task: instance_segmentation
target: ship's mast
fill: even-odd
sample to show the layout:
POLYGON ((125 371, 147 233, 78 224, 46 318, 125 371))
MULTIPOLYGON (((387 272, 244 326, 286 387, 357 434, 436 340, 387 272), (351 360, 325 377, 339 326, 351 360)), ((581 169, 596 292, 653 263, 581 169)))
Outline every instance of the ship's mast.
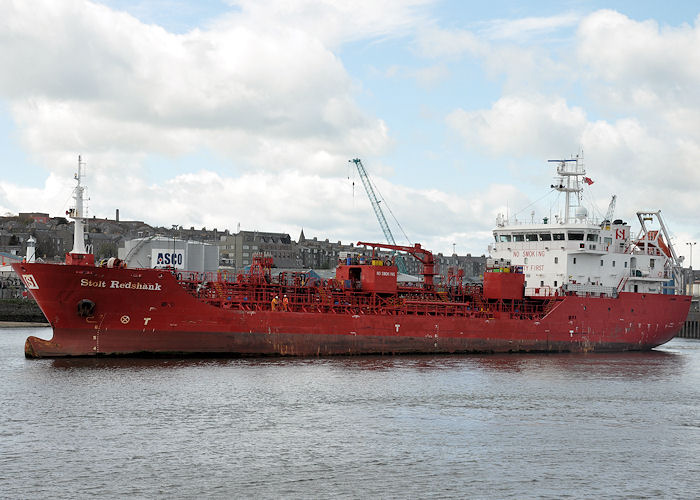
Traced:
POLYGON ((557 176, 554 183, 551 187, 560 192, 565 192, 565 203, 564 224, 569 223, 572 206, 571 199, 571 194, 576 193, 577 206, 580 206, 581 199, 580 198, 583 191, 579 178, 585 176, 585 169, 583 165, 582 158, 577 154, 575 158, 569 159, 548 160, 548 162, 557 163, 557 176))
POLYGON ((73 248, 70 253, 73 254, 85 254, 87 253, 84 241, 84 193, 85 187, 81 185, 83 163, 79 154, 78 159, 78 170, 74 177, 77 182, 74 192, 75 207, 69 211, 69 217, 74 220, 74 241, 73 248))

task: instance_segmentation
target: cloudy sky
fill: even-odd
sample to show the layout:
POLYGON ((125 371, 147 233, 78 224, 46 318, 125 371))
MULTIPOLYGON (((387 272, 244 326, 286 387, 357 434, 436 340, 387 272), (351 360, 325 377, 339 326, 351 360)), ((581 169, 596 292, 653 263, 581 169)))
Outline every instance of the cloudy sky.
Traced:
POLYGON ((584 152, 587 173, 595 182, 585 195, 595 215, 605 214, 611 195, 618 194, 616 217, 633 220, 637 209, 662 209, 679 254, 688 255, 687 241, 700 241, 700 6, 695 2, 553 0, 549 1, 302 0, 0 0, 0 214, 34 210, 61 216, 69 206, 78 153, 87 163, 90 216, 132 218, 154 225, 278 231, 343 241, 384 240, 351 158, 361 158, 384 200, 383 204, 398 243, 419 242, 436 251, 484 254, 498 212, 527 219, 549 215, 561 201, 551 194, 552 166, 547 160, 584 152))

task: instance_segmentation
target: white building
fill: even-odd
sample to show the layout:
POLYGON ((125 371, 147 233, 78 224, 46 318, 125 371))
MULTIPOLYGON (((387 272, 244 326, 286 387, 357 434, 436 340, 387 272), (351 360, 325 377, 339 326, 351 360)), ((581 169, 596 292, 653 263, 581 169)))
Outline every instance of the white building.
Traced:
POLYGON ((153 237, 139 238, 126 241, 124 248, 119 248, 118 253, 119 258, 126 261, 127 267, 146 268, 172 268, 185 271, 204 272, 217 272, 219 260, 219 250, 218 246, 200 242, 188 241, 160 236, 153 237))

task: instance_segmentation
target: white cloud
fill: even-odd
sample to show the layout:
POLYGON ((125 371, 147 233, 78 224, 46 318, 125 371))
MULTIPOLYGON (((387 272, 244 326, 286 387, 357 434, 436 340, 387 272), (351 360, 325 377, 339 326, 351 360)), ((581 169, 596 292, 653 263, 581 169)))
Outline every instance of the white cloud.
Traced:
POLYGON ((700 172, 696 167, 700 144, 700 28, 697 17, 694 26, 684 24, 677 27, 661 26, 654 20, 635 21, 617 12, 603 9, 583 19, 577 33, 577 60, 583 81, 596 101, 598 112, 609 120, 602 119, 588 125, 583 140, 599 151, 600 158, 615 174, 618 189, 629 192, 637 206, 661 207, 676 219, 688 223, 698 209, 696 192, 700 186, 700 172))
POLYGON ((388 144, 385 124, 361 111, 353 101, 353 86, 341 62, 317 37, 292 25, 272 24, 256 17, 254 5, 245 5, 244 15, 236 14, 209 31, 195 30, 183 35, 174 35, 154 25, 145 25, 132 17, 89 2, 74 0, 59 3, 47 1, 40 6, 19 2, 9 4, 4 10, 5 28, 0 35, 0 63, 5 70, 0 81, 0 90, 12 103, 13 114, 21 129, 24 142, 35 154, 56 161, 56 156, 79 151, 99 153, 111 150, 181 154, 207 147, 237 159, 238 166, 273 169, 282 168, 294 157, 300 168, 319 166, 328 173, 352 151, 379 152, 388 144))
MULTIPOLYGON (((116 208, 120 209, 121 220, 143 220, 149 224, 168 226, 173 223, 189 226, 234 230, 239 222, 242 228, 287 232, 295 239, 302 227, 308 237, 318 236, 348 243, 360 240, 385 241, 362 184, 356 180, 353 193, 352 178, 322 176, 291 169, 283 172, 248 172, 236 177, 206 170, 178 175, 149 184, 138 173, 130 174, 116 168, 104 168, 114 157, 106 155, 88 158, 87 169, 89 216, 112 217, 116 208), (98 169, 92 166, 99 163, 103 166, 98 169)), ((426 248, 439 252, 451 253, 452 243, 456 243, 461 254, 466 251, 481 255, 485 250, 484 240, 488 239, 497 214, 506 212, 508 207, 527 205, 528 200, 519 189, 509 184, 493 184, 483 191, 465 191, 456 195, 433 189, 416 189, 391 183, 376 175, 373 180, 385 198, 384 210, 398 244, 408 244, 389 211, 395 213, 412 243, 419 242, 426 248)), ((26 188, 0 180, 0 207, 23 207, 31 199, 30 209, 60 215, 71 205, 70 193, 75 183, 68 177, 52 173, 42 188, 26 188)), ((63 169, 75 169, 74 158, 63 169)))
POLYGON ((678 135, 686 135, 700 141, 700 25, 697 18, 694 26, 660 27, 655 20, 637 22, 615 11, 603 10, 590 15, 582 21, 577 33, 578 43, 577 57, 581 68, 581 78, 591 89, 592 96, 598 101, 600 108, 619 115, 632 114, 651 123, 656 122, 660 128, 678 135))
POLYGON ((488 110, 468 111, 460 109, 453 111, 447 118, 448 124, 460 133, 468 147, 483 150, 492 155, 506 155, 518 157, 528 156, 533 157, 546 158, 564 151, 575 151, 579 149, 581 135, 586 125, 586 114, 581 108, 569 108, 563 98, 551 98, 543 95, 517 96, 503 96, 488 110))
MULTIPOLYGON (((565 13, 546 17, 529 17, 514 19, 495 19, 477 23, 472 29, 454 28, 443 28, 434 23, 428 23, 417 31, 417 50, 423 57, 452 59, 465 56, 470 57, 489 58, 503 50, 513 52, 523 43, 532 41, 534 45, 544 45, 552 40, 545 35, 566 29, 561 40, 571 40, 568 29, 577 25, 581 19, 580 15, 573 13, 565 13)), ((522 48, 516 52, 523 54, 531 52, 531 48, 522 48)), ((503 71, 508 71, 508 67, 503 67, 503 71)))
MULTIPOLYGON (((696 84, 700 77, 700 54, 697 49, 700 38, 700 27, 697 21, 695 26, 682 25, 678 27, 660 27, 656 21, 650 20, 641 22, 635 21, 617 12, 609 10, 601 10, 585 18, 580 24, 577 35, 578 41, 578 59, 594 72, 593 78, 600 78, 609 83, 620 83, 624 85, 647 86, 669 96, 674 95, 678 98, 683 98, 684 90, 692 90, 686 87, 696 84)), ((698 92, 692 92, 691 97, 697 98, 698 92)))
POLYGON ((528 17, 516 19, 497 19, 487 22, 480 31, 481 35, 488 39, 495 40, 511 40, 521 42, 537 37, 541 38, 545 35, 562 29, 574 26, 580 21, 580 15, 573 13, 565 13, 544 17, 528 17))
MULTIPOLYGON (((29 199, 42 201, 29 209, 61 213, 68 198, 77 152, 88 157, 93 214, 108 215, 118 206, 124 215, 153 223, 232 228, 240 221, 243 227, 287 231, 294 236, 303 225, 307 234, 349 241, 382 234, 358 183, 354 203, 346 175, 349 157, 378 157, 393 146, 385 121, 360 108, 355 99, 362 88, 348 73, 340 57, 344 42, 381 40, 415 33, 415 53, 432 61, 407 65, 390 61, 386 76, 416 79, 424 89, 462 73, 456 66, 470 59, 481 64, 489 79, 474 75, 494 98, 491 104, 478 104, 473 94, 454 96, 455 108, 446 119, 470 151, 501 159, 545 159, 573 153, 583 146, 599 200, 609 199, 609 192, 620 194, 619 211, 660 207, 675 217, 690 219, 699 207, 695 197, 700 180, 695 164, 700 154, 699 25, 668 28, 651 21, 638 22, 612 11, 600 11, 583 18, 568 40, 572 50, 562 50, 562 40, 551 41, 579 21, 574 14, 475 23, 476 29, 443 29, 428 17, 429 0, 374 2, 311 1, 231 2, 234 11, 208 25, 177 35, 101 5, 81 0, 19 2, 0 0, 0 98, 7 100, 28 155, 52 172, 43 188, 24 188, 0 181, 0 210, 18 211, 29 199), (153 185, 143 163, 153 156, 175 158, 210 150, 220 161, 216 172, 205 164, 198 175, 161 172, 153 185)), ((395 165, 376 159, 374 179, 401 218, 409 236, 416 235, 429 248, 445 251, 454 244, 480 254, 496 214, 527 205, 530 198, 510 183, 457 194, 389 183, 395 165)), ((435 112, 429 100, 416 98, 425 116, 435 112)), ((417 127, 405 136, 423 137, 417 127)))
POLYGON ((15 213, 26 211, 49 213, 53 216, 62 216, 69 206, 74 185, 74 181, 70 178, 50 173, 42 188, 21 186, 0 180, 0 205, 5 204, 12 208, 0 208, 0 213, 10 212, 15 213))
POLYGON ((224 18, 218 24, 225 25, 232 20, 237 24, 240 18, 262 27, 269 24, 295 26, 307 33, 312 33, 327 46, 336 47, 343 43, 364 39, 395 37, 408 34, 418 25, 427 22, 427 8, 437 0, 386 0, 379 2, 372 0, 358 0, 351 2, 340 0, 296 0, 292 2, 285 0, 268 0, 264 2, 253 0, 230 0, 230 4, 238 7, 242 10, 224 18))
MULTIPOLYGON (((639 209, 662 209, 680 225, 692 223, 692 214, 699 209, 696 192, 700 187, 700 172, 696 167, 700 146, 700 34, 700 20, 693 26, 661 27, 654 21, 635 21, 617 12, 603 9, 582 19, 573 41, 575 58, 568 60, 552 50, 543 53, 541 47, 523 49, 493 42, 500 37, 490 33, 490 42, 479 36, 465 38, 464 52, 484 59, 484 64, 494 77, 505 75, 504 93, 487 109, 458 108, 448 115, 447 122, 460 136, 469 150, 486 153, 496 158, 536 158, 542 161, 555 155, 568 155, 583 147, 589 172, 597 181, 593 188, 604 201, 614 192, 619 195, 618 212, 632 214, 639 209), (576 97, 576 106, 568 100, 567 95, 576 97), (552 81, 546 82, 543 73, 552 81)), ((504 30, 504 38, 519 36, 504 30)))
POLYGON ((569 106, 562 97, 534 96, 509 96, 499 99, 491 109, 475 111, 456 110, 448 116, 448 124, 462 136, 467 148, 481 150, 495 156, 548 159, 575 153, 581 148, 585 151, 590 174, 604 182, 610 192, 622 193, 620 206, 631 209, 663 207, 671 197, 675 203, 668 209, 679 217, 696 204, 696 191, 700 186, 700 172, 695 167, 700 148, 697 142, 667 134, 660 134, 657 128, 632 117, 609 122, 603 120, 589 121, 581 108, 569 106))
MULTIPOLYGON (((28 200, 43 200, 35 209, 60 214, 68 207, 76 154, 81 152, 87 160, 91 215, 109 216, 119 207, 123 218, 146 219, 149 223, 231 228, 239 221, 245 227, 295 232, 303 225, 310 231, 347 238, 379 231, 368 204, 359 211, 353 208, 352 195, 345 178, 348 157, 376 155, 390 145, 386 124, 361 110, 354 101, 355 87, 338 57, 331 50, 334 44, 365 37, 387 37, 404 31, 419 19, 423 1, 348 6, 342 2, 305 3, 271 2, 262 10, 257 2, 237 2, 239 9, 208 27, 177 35, 101 5, 81 0, 47 1, 35 3, 5 2, 0 37, 0 95, 8 100, 23 143, 32 156, 52 171, 44 187, 29 189, 0 181, 2 207, 24 207, 28 200), (149 156, 177 157, 203 150, 215 151, 239 176, 203 169, 197 174, 174 175, 160 171, 155 184, 148 183, 143 164, 149 156)), ((386 165, 376 171, 391 173, 386 165)))
MULTIPOLYGON (((87 160, 91 215, 110 216, 120 207, 122 218, 143 219, 152 224, 234 228, 239 221, 242 227, 286 231, 295 237, 303 225, 307 233, 353 241, 361 237, 384 240, 365 194, 358 182, 354 200, 347 174, 347 160, 361 152, 364 157, 379 153, 390 144, 386 124, 362 111, 354 101, 355 87, 330 45, 357 38, 389 36, 411 25, 424 2, 387 4, 383 10, 373 4, 347 24, 351 13, 344 3, 317 3, 319 16, 307 17, 311 4, 272 3, 263 13, 256 3, 240 2, 241 11, 225 17, 210 27, 176 35, 100 5, 76 0, 59 3, 46 2, 40 10, 16 2, 7 7, 0 62, 7 70, 0 79, 0 92, 9 102, 25 148, 52 171, 44 187, 29 189, 0 181, 1 206, 21 207, 30 199, 43 201, 31 208, 60 215, 69 205, 76 154, 81 152, 87 160), (143 164, 149 156, 178 157, 203 149, 215 151, 241 175, 202 168, 200 172, 176 175, 161 172, 156 183, 149 182, 143 164)), ((417 190, 389 183, 380 176, 393 172, 392 166, 376 162, 374 178, 397 213, 412 214, 401 222, 410 235, 417 235, 426 246, 440 251, 445 238, 480 249, 481 244, 463 238, 462 230, 476 213, 491 222, 496 212, 475 192, 466 203, 461 197, 432 190, 417 190)), ((437 65, 413 75, 427 85, 444 76, 444 66, 437 65)))
MULTIPOLYGON (((554 82, 569 84, 571 78, 568 65, 557 62, 547 50, 537 45, 524 46, 513 37, 526 35, 520 31, 535 30, 534 26, 560 27, 571 22, 570 16, 555 16, 551 18, 529 18, 521 21, 510 21, 507 27, 502 20, 489 24, 489 28, 479 32, 462 29, 444 29, 434 25, 430 25, 417 31, 416 51, 423 57, 438 60, 444 63, 457 64, 465 59, 471 59, 481 63, 488 77, 494 81, 499 81, 504 74, 506 79, 503 85, 505 93, 520 92, 541 92, 554 82)), ((450 67, 445 66, 444 74, 449 73, 450 67)))

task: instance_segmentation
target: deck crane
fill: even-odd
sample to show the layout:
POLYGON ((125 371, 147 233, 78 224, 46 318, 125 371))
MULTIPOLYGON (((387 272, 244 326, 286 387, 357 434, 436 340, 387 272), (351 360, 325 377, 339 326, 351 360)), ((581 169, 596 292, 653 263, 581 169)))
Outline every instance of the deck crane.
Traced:
MULTIPOLYGON (((359 241, 357 244, 359 246, 363 245, 372 247, 373 251, 372 254, 374 258, 376 248, 398 250, 403 251, 411 255, 423 264, 423 270, 421 274, 424 276, 424 283, 427 290, 432 290, 434 285, 434 276, 436 276, 435 269, 435 262, 434 255, 428 250, 423 248, 417 243, 413 246, 407 246, 391 244, 373 243, 359 241)), ((398 261, 399 256, 395 257, 398 261)))
MULTIPOLYGON (((380 224, 382 230, 389 244, 396 246, 396 242, 390 229, 385 216, 380 205, 380 201, 376 195, 364 166, 359 158, 356 158, 348 161, 355 164, 368 196, 370 200, 376 216, 380 224)), ((405 262, 401 256, 397 255, 395 259, 399 272, 406 273, 407 271, 405 262)))

